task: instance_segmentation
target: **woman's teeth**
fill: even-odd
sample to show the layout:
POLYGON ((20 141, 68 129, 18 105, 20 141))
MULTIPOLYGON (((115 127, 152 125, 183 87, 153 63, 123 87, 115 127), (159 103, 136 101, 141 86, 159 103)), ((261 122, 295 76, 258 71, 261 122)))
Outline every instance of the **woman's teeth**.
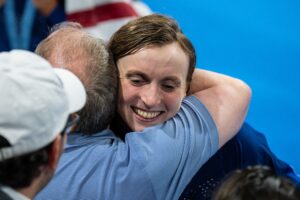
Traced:
POLYGON ((134 112, 140 116, 147 119, 151 119, 156 117, 162 112, 157 111, 153 112, 148 111, 144 111, 137 108, 134 108, 134 112))

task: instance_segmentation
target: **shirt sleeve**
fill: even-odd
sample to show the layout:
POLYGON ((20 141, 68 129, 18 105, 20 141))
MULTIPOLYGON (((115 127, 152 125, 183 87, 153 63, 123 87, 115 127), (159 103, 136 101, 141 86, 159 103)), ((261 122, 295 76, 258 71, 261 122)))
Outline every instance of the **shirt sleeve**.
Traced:
POLYGON ((181 193, 197 171, 218 149, 218 134, 216 126, 211 116, 203 104, 194 96, 188 96, 183 102, 180 110, 175 116, 163 124, 148 128, 139 133, 129 133, 126 137, 127 142, 132 143, 131 146, 138 155, 138 161, 142 164, 144 168, 143 172, 147 173, 149 178, 152 183, 157 199, 178 199, 181 193))

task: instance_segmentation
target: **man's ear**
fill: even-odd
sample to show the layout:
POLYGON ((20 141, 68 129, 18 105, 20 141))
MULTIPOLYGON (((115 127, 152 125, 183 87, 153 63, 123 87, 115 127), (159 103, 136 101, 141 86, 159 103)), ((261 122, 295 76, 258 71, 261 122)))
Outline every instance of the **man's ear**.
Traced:
POLYGON ((54 171, 55 170, 57 165, 62 152, 63 152, 64 143, 63 139, 64 139, 59 133, 58 135, 53 142, 51 147, 49 153, 48 152, 49 160, 48 165, 50 169, 54 171))

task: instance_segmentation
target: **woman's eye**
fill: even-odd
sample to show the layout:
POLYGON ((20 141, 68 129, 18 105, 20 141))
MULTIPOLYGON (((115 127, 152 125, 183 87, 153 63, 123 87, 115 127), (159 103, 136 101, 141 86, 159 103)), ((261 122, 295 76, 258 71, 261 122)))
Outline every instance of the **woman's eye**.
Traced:
POLYGON ((176 86, 175 85, 165 84, 163 86, 162 84, 163 90, 165 90, 167 92, 171 92, 175 90, 176 88, 176 86))
POLYGON ((142 79, 138 78, 129 78, 130 83, 135 86, 140 86, 144 84, 146 82, 142 79))

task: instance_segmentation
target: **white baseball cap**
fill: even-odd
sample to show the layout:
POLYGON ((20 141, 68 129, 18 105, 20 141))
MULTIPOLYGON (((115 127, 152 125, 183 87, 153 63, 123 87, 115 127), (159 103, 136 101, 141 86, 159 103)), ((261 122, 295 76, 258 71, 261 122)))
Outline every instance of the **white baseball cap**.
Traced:
POLYGON ((0 161, 32 152, 40 149, 51 143, 55 138, 65 127, 69 114, 79 111, 85 105, 86 99, 86 93, 83 84, 74 74, 67 70, 59 68, 54 68, 44 59, 33 53, 22 50, 12 50, 14 51, 0 53, 0 133, 1 141, 6 140, 9 144, 4 145, 0 141, 0 161))

